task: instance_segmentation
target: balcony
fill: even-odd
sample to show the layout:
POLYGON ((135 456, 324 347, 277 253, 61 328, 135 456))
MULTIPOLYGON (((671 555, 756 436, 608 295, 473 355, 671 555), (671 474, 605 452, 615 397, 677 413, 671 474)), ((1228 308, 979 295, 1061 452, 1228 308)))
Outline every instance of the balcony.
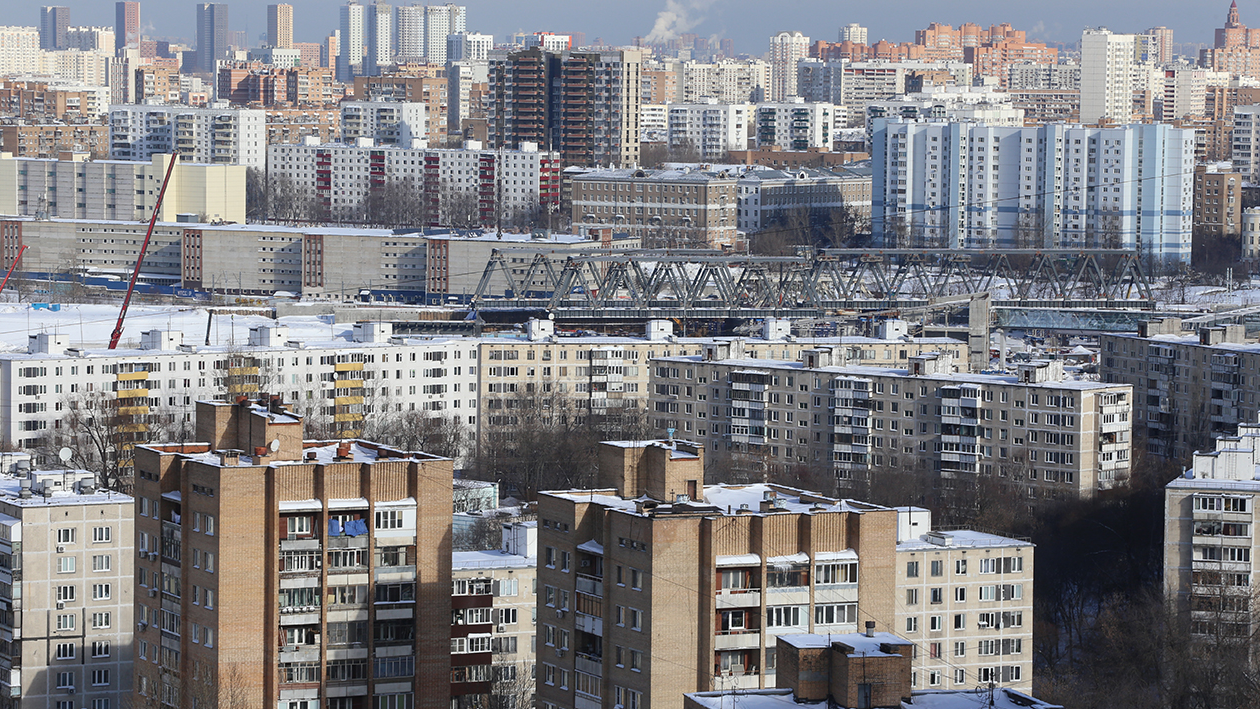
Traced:
POLYGON ((756 630, 747 630, 745 631, 721 631, 715 636, 714 645, 715 650, 759 649, 761 642, 761 633, 756 630))
POLYGON ((602 580, 597 577, 579 573, 576 580, 576 590, 580 592, 595 596, 602 597, 603 591, 602 580))
POLYGON ((586 673, 597 677, 602 675, 602 658, 598 656, 590 655, 583 653, 575 653, 575 670, 586 673))
POLYGON ((757 689, 760 685, 760 678, 756 668, 741 668, 721 671, 714 676, 714 688, 721 691, 743 689, 757 689))
POLYGON ((581 612, 574 612, 575 629, 594 635, 602 637, 603 633, 602 618, 581 612))

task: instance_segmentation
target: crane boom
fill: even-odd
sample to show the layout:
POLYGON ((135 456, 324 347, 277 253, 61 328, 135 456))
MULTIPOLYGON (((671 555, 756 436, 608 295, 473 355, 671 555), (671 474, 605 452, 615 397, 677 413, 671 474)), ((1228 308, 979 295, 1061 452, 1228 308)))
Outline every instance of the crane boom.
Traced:
POLYGON ((170 179, 173 173, 173 169, 178 160, 178 151, 174 151, 172 155, 156 201, 146 234, 137 258, 121 308, 118 320, 110 339, 108 349, 115 350, 122 334, 125 319, 138 277, 160 210, 161 205, 170 179))
POLYGON ((2 282, 0 280, 0 291, 4 291, 3 290, 15 269, 23 253, 29 246, 23 243, 20 248, 5 276, 2 282))

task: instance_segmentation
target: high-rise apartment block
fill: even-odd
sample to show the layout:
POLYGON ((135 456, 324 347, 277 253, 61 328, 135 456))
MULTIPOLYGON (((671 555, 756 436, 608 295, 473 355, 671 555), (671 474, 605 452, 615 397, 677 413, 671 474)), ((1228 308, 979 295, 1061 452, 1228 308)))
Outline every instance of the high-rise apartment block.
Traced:
POLYGON ((1151 51, 1150 60, 1159 65, 1171 63, 1174 57, 1173 44, 1174 33, 1172 29, 1162 26, 1147 29, 1143 34, 1153 38, 1150 43, 1151 51))
POLYGON ((495 550, 454 552, 452 562, 451 690, 452 706, 458 709, 485 706, 491 699, 505 709, 529 709, 534 693, 536 607, 537 591, 537 522, 502 523, 502 546, 495 550))
POLYGON ((1255 566, 1260 549, 1256 545, 1256 501, 1260 486, 1255 473, 1260 462, 1260 426, 1253 422, 1239 425, 1236 434, 1217 438, 1213 449, 1194 453, 1191 467, 1165 487, 1163 577, 1165 596, 1189 624, 1190 636, 1201 642, 1249 638, 1258 621, 1254 600, 1255 566))
POLYGON ((1081 97, 1080 122, 1092 125, 1104 121, 1114 124, 1126 124, 1132 119, 1134 78, 1140 65, 1150 60, 1146 52, 1150 43, 1145 35, 1115 34, 1105 28, 1084 30, 1081 40, 1081 97))
POLYGON ((465 6, 448 3, 444 5, 424 5, 424 60, 431 64, 445 64, 447 60, 447 38, 451 35, 467 32, 467 11, 465 6))
POLYGON ((1215 235, 1240 235, 1243 226, 1242 209, 1242 194, 1243 174, 1220 164, 1196 165, 1194 179, 1194 225, 1196 230, 1215 235))
POLYGON ((876 239, 889 246, 957 248, 1009 247, 1026 248, 1134 248, 1145 257, 1172 264, 1189 261, 1193 205, 1194 131, 1161 124, 1102 128, 1059 124, 1030 127, 997 127, 970 122, 925 123, 896 119, 875 119, 871 144, 873 169, 872 226, 876 239))
POLYGON ((850 23, 839 28, 838 39, 841 42, 851 42, 855 44, 866 44, 868 36, 868 29, 856 23, 850 23))
POLYGON ((228 5, 224 3, 202 3, 197 5, 196 16, 196 38, 197 42, 195 71, 206 73, 215 73, 217 61, 228 58, 229 44, 228 5))
POLYGON ((928 353, 911 358, 907 369, 835 365, 831 359, 837 348, 806 350, 798 361, 745 359, 737 342, 707 346, 703 356, 658 358, 654 361, 649 410, 653 430, 674 430, 732 458, 734 465, 772 475, 787 473, 800 464, 832 474, 841 489, 883 469, 916 469, 950 477, 980 474, 1006 480, 1031 507, 1037 500, 1085 498, 1124 483, 1128 473, 1133 387, 1065 379, 1060 362, 1021 364, 1016 376, 958 373, 951 356, 928 353))
POLYGON ((0 648, 0 660, 6 669, 0 676, 6 704, 15 707, 120 707, 129 704, 132 689, 134 581, 133 497, 96 488, 96 474, 83 470, 41 470, 0 477, 0 558, 5 562, 0 572, 0 634, 6 640, 0 648))
POLYGON ((140 2, 131 0, 121 0, 115 3, 115 12, 116 16, 114 28, 115 36, 115 50, 130 46, 138 47, 140 39, 140 2))
POLYGON ((266 113, 260 109, 215 109, 178 106, 113 106, 110 111, 111 157, 120 160, 148 160, 157 154, 179 151, 183 159, 198 163, 219 164, 239 164, 261 169, 265 167, 266 149, 266 113))
POLYGON ((446 62, 466 61, 475 62, 486 62, 494 45, 493 35, 470 32, 460 32, 448 35, 447 40, 446 62))
MULTIPOLYGON (((137 449, 135 544, 147 554, 136 564, 136 692, 141 702, 153 697, 181 706, 221 703, 231 695, 251 706, 288 705, 449 709, 451 613, 451 460, 435 456, 393 449, 362 440, 303 441, 301 417, 286 410, 277 397, 256 402, 242 395, 237 402, 198 402, 195 444, 153 444, 137 449)), ((346 361, 339 372, 361 363, 346 361)))
MULTIPOLYGON (((776 639, 801 633, 840 634, 865 626, 901 633, 910 617, 930 625, 912 633, 921 654, 938 638, 979 661, 962 665, 965 687, 979 682, 985 665, 998 664, 986 647, 1028 638, 1032 600, 1021 593, 1017 604, 997 590, 1004 584, 1031 591, 1031 544, 987 535, 933 533, 918 510, 897 510, 775 485, 704 485, 705 445, 680 439, 601 443, 598 488, 545 492, 539 495, 538 699, 543 707, 595 707, 609 700, 628 706, 673 705, 678 692, 751 690, 776 686, 778 667, 776 639), (934 611, 965 627, 952 631, 931 626, 934 611), (1000 616, 1029 612, 1028 624, 1001 626, 1000 616), (921 604, 901 604, 911 590, 925 594, 921 604), (932 589, 958 599, 933 605, 932 589), (922 575, 910 575, 920 563, 922 575), (957 548, 942 548, 957 539, 957 548)), ((1029 687, 1031 648, 1019 647, 1020 655, 1003 661, 1020 669, 992 679, 1003 686, 1029 687)), ((921 686, 946 663, 920 657, 921 686)))
POLYGON ((1101 337, 1100 374, 1104 381, 1131 385, 1135 392, 1134 417, 1136 438, 1145 440, 1148 452, 1167 457, 1184 459, 1194 451, 1206 449, 1214 436, 1234 434, 1240 424, 1257 421, 1260 411, 1255 388, 1247 384, 1260 374, 1260 345, 1245 338, 1244 327, 1237 325, 1199 328, 1197 332, 1183 332, 1181 318, 1163 318, 1139 323, 1138 334, 1106 334, 1101 337))
POLYGON ((1232 114, 1232 131, 1231 156, 1234 168, 1240 170, 1250 181, 1260 177, 1260 104, 1242 105, 1234 107, 1232 114))
POLYGON ((289 4, 282 4, 268 5, 268 44, 272 47, 286 49, 293 47, 293 6, 289 4))
POLYGON ((60 50, 69 48, 67 37, 67 32, 70 26, 70 8, 62 6, 45 6, 40 8, 40 49, 47 50, 60 50))
POLYGON ((702 161, 716 161, 724 159, 730 150, 747 150, 748 142, 749 105, 743 104, 719 104, 715 99, 708 102, 695 104, 670 104, 667 109, 667 138, 672 149, 687 145, 693 147, 702 161))
POLYGON ((797 62, 809 56, 809 37, 797 31, 788 32, 784 31, 771 37, 769 56, 772 74, 770 96, 770 101, 781 102, 797 96, 797 62))
POLYGON ((544 148, 557 151, 566 165, 633 165, 639 160, 640 71, 642 54, 637 50, 548 52, 535 48, 514 52, 496 50, 490 54, 488 132, 491 147, 513 147, 522 142, 533 142, 544 148))
POLYGON ((788 151, 801 151, 811 149, 831 150, 837 108, 829 103, 808 103, 799 98, 794 101, 757 104, 752 121, 755 127, 756 147, 761 148, 775 146, 788 151))
POLYGON ((366 8, 361 4, 352 0, 340 8, 340 24, 336 70, 338 81, 351 82, 353 78, 364 74, 364 62, 367 46, 368 20, 366 8))
POLYGON ((363 74, 370 76, 380 75, 384 69, 394 61, 394 18, 393 7, 383 2, 376 2, 366 7, 366 47, 363 62, 363 74))

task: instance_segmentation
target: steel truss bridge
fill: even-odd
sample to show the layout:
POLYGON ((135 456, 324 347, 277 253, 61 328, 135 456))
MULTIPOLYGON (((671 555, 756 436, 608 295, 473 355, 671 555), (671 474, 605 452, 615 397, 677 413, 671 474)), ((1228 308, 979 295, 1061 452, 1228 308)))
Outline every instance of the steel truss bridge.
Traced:
POLYGON ((535 250, 525 248, 493 251, 471 302, 477 311, 530 310, 549 312, 564 320, 639 320, 651 318, 818 318, 853 312, 890 311, 931 306, 936 300, 967 293, 990 292, 994 308, 1025 310, 1064 309, 1153 310, 1154 302, 1150 281, 1137 255, 1131 251, 1099 249, 1017 249, 973 251, 938 249, 829 249, 815 255, 792 257, 733 255, 707 250, 643 250, 571 256, 561 264, 536 251, 527 266, 509 259, 535 250))

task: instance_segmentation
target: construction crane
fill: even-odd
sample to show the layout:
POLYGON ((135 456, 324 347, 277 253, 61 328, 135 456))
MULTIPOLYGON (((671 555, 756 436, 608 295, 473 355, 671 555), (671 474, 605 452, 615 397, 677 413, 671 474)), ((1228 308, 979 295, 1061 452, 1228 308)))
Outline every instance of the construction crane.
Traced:
POLYGON ((161 185, 144 240, 138 254, 135 266, 121 308, 119 318, 110 338, 108 349, 115 350, 123 332, 124 322, 149 243, 157 221, 164 195, 172 175, 174 167, 178 160, 178 151, 173 151, 165 176, 161 185))
POLYGON ((29 246, 25 244, 21 244, 19 250, 5 276, 2 282, 0 280, 0 291, 1 293, 12 275, 23 253, 29 246))

